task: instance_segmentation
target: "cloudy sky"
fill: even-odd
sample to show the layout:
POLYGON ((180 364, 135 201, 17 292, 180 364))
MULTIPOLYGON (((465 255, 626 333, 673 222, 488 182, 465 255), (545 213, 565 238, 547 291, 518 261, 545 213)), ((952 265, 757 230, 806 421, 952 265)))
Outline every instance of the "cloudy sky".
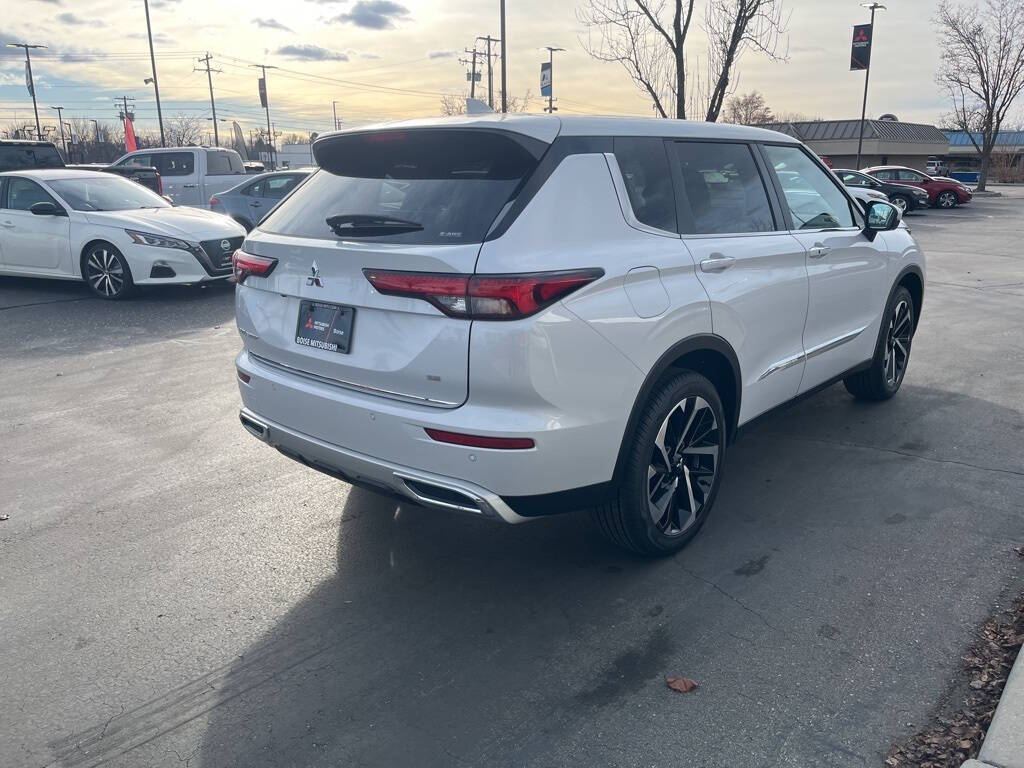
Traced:
MULTIPOLYGON (((206 74, 193 71, 197 56, 211 52, 219 117, 238 120, 246 130, 262 123, 253 62, 264 62, 281 68, 268 74, 272 117, 277 131, 327 131, 332 125, 332 101, 338 101, 338 114, 348 126, 388 118, 437 114, 442 93, 461 93, 466 83, 464 66, 457 60, 478 35, 499 35, 498 0, 150 0, 164 114, 210 115, 206 74)), ((116 120, 115 97, 135 96, 138 131, 155 129, 156 110, 151 87, 142 82, 150 73, 142 0, 8 0, 9 13, 0 16, 1 40, 49 45, 32 57, 42 118, 54 123, 50 106, 63 105, 66 116, 116 120)), ((788 62, 770 62, 749 52, 740 63, 738 91, 761 90, 772 109, 832 119, 858 116, 864 74, 847 71, 852 25, 867 20, 857 0, 789 0, 788 62)), ((556 93, 563 113, 651 114, 650 100, 641 96, 617 64, 596 62, 582 49, 576 11, 580 0, 507 0, 510 94, 537 93, 542 45, 558 45, 568 50, 556 58, 556 93)), ((895 112, 901 119, 935 122, 945 107, 933 79, 938 53, 931 21, 935 0, 891 0, 888 11, 879 12, 868 115, 895 112)), ((24 84, 23 53, 18 49, 0 48, 0 128, 32 122, 31 101, 24 84)), ((691 32, 691 56, 701 56, 705 35, 698 28, 691 32)), ((532 110, 543 106, 538 96, 532 110)))

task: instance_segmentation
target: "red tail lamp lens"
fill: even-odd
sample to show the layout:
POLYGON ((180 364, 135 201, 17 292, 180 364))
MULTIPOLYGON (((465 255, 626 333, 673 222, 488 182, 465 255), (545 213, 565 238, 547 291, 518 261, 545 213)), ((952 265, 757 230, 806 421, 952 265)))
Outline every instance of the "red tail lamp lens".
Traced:
POLYGON ((246 253, 241 250, 236 250, 232 256, 232 265, 235 279, 238 284, 244 283, 245 279, 250 276, 267 277, 277 265, 277 258, 264 257, 246 253))
POLYGON ((536 445, 532 438, 512 438, 477 436, 451 432, 429 428, 425 428, 425 432, 432 439, 439 442, 471 447, 494 449, 517 450, 531 449, 536 445))
POLYGON ((603 270, 597 269, 506 275, 471 275, 407 272, 392 272, 364 269, 364 274, 377 291, 386 295, 395 295, 421 299, 433 305, 448 316, 469 319, 511 320, 529 317, 603 275, 603 270))

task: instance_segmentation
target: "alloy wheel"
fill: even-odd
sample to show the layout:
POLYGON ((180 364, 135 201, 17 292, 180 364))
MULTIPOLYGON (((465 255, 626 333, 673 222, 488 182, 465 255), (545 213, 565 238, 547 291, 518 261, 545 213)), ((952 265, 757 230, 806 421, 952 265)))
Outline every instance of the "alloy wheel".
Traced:
POLYGON ((901 213, 906 211, 907 207, 907 202, 905 198, 899 196, 895 196, 890 201, 892 205, 893 205, 901 211, 901 213))
POLYGON ((86 276, 89 283, 97 293, 109 298, 115 297, 123 290, 125 283, 125 276, 122 264, 118 256, 109 249, 104 247, 100 247, 95 249, 90 253, 86 263, 86 276))
POLYGON ((720 458, 720 428, 713 409, 707 401, 699 396, 684 398, 670 410, 658 431, 652 451, 647 476, 648 509, 652 520, 659 531, 668 536, 682 535, 694 525, 705 506, 713 488, 720 458))
POLYGON ((893 389, 901 380, 906 370, 909 358, 912 334, 912 322, 908 301, 902 300, 897 303, 892 313, 886 338, 885 355, 883 362, 883 369, 887 386, 893 389))
POLYGON ((956 204, 957 201, 956 196, 953 192, 947 191, 940 194, 937 201, 940 208, 953 208, 956 204))

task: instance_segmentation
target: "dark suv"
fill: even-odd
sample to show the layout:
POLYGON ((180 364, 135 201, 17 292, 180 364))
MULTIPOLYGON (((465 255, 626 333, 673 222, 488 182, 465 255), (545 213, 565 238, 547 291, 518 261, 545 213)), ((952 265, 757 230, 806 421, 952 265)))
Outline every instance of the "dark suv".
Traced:
POLYGON ((964 185, 955 181, 936 178, 914 169, 900 166, 878 166, 864 169, 864 173, 882 181, 893 182, 904 185, 911 185, 924 189, 928 194, 930 204, 939 208, 952 208, 960 204, 969 202, 974 194, 964 185))
POLYGON ((834 173, 838 176, 845 186, 872 189, 885 194, 891 203, 901 209, 904 213, 929 206, 929 197, 927 191, 919 187, 894 183, 881 180, 855 170, 845 169, 834 169, 834 173))

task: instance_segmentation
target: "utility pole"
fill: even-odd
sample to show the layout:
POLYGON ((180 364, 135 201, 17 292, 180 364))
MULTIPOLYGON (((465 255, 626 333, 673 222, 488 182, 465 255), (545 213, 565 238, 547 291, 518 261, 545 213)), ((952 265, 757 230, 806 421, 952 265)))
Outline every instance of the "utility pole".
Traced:
POLYGON ((334 130, 339 130, 339 124, 338 120, 336 106, 338 101, 332 101, 332 105, 334 120, 334 130))
POLYGON ((486 53, 487 57, 488 94, 488 103, 491 108, 494 109, 493 88, 492 55, 491 47, 492 43, 500 42, 499 38, 492 38, 489 34, 485 37, 477 37, 478 41, 486 41, 487 47, 486 53))
POLYGON ((551 114, 558 109, 553 104, 554 97, 553 96, 554 91, 553 84, 554 80, 553 75, 553 53, 566 50, 560 47, 545 46, 543 49, 549 51, 549 72, 550 80, 548 96, 548 106, 543 110, 551 114))
POLYGON ((477 80, 477 72, 476 65, 477 57, 480 53, 474 45, 474 49, 464 49, 466 53, 471 54, 471 72, 470 81, 471 83, 470 98, 475 98, 475 84, 477 80))
MULTIPOLYGON (((867 96, 870 71, 870 57, 865 70, 865 79, 862 106, 862 110, 859 127, 857 155, 855 169, 859 170, 861 166, 861 159, 867 96)), ((862 7, 869 8, 871 12, 870 22, 871 28, 871 35, 870 44, 873 48, 874 34, 874 22, 876 10, 885 10, 886 6, 878 2, 872 2, 868 3, 861 3, 862 7)))
POLYGON ((98 120, 90 118, 88 120, 94 123, 94 153, 89 153, 91 154, 98 153, 99 149, 99 135, 98 120))
POLYGON ((39 49, 48 47, 44 45, 9 42, 7 47, 18 47, 24 49, 26 60, 26 73, 28 90, 32 96, 36 127, 37 137, 42 137, 42 131, 39 118, 30 58, 29 49, 39 49))
POLYGON ((115 103, 120 112, 120 118, 122 123, 126 120, 132 120, 133 122, 134 114, 129 110, 128 101, 134 101, 134 97, 123 96, 118 99, 115 99, 115 103))
POLYGON ((501 60, 501 113, 507 113, 507 90, 506 67, 506 23, 505 0, 500 0, 500 38, 501 60))
POLYGON ((271 170, 274 166, 274 148, 269 109, 269 100, 268 91, 266 83, 266 69, 276 69, 277 67, 272 65, 258 64, 251 64, 250 67, 261 69, 262 75, 261 82, 262 80, 261 98, 266 112, 267 130, 270 149, 269 156, 270 154, 271 170))
MULTIPOLYGON (((208 80, 210 95, 213 125, 214 131, 215 146, 219 147, 219 135, 218 131, 216 110, 212 82, 212 72, 221 73, 221 70, 211 70, 210 66, 211 56, 207 51, 205 58, 198 58, 197 61, 205 64, 205 71, 208 76, 208 80)), ((202 70, 194 67, 194 71, 204 71, 202 70)))
POLYGON ((58 121, 61 137, 61 141, 64 151, 65 157, 67 162, 70 162, 64 131, 64 124, 62 118, 62 114, 63 106, 51 106, 51 108, 56 110, 58 114, 58 121))
POLYGON ((153 42, 150 19, 148 0, 144 0, 148 39, 151 58, 152 79, 154 87, 161 141, 161 147, 166 146, 160 98, 153 42))

